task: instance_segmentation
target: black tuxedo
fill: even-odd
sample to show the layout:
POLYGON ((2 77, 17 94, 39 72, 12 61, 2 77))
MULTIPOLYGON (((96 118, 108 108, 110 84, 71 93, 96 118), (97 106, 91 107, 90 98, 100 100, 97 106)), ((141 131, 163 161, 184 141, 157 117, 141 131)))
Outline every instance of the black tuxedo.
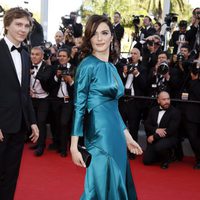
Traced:
MULTIPOLYGON (((37 143, 39 149, 40 147, 41 151, 43 151, 45 146, 46 134, 47 136, 46 126, 48 114, 49 112, 50 104, 48 96, 44 98, 32 98, 32 100, 34 108, 36 114, 38 127, 40 131, 40 135, 38 140, 37 143)), ((51 68, 53 67, 48 65, 44 62, 43 61, 35 77, 35 81, 38 80, 39 80, 42 88, 45 92, 49 93, 51 89, 51 88, 50 80, 52 71, 51 68)), ((30 88, 33 89, 35 88, 30 88)))
POLYGON ((146 38, 150 36, 155 34, 156 32, 155 28, 153 27, 149 27, 148 29, 146 28, 142 28, 141 30, 141 34, 144 34, 144 38, 146 38))
POLYGON ((29 94, 29 85, 30 61, 28 58, 28 54, 24 49, 21 53, 22 59, 22 85, 20 86, 13 61, 11 55, 7 46, 3 38, 0 42, 0 117, 0 129, 5 133, 15 133, 20 130, 22 119, 24 119, 26 123, 27 128, 32 124, 36 122, 32 105, 31 100, 29 94))
POLYGON ((151 136, 155 137, 153 143, 148 143, 147 141, 147 146, 146 151, 145 151, 143 160, 144 164, 150 164, 158 160, 159 155, 163 156, 162 157, 161 160, 168 160, 168 150, 172 148, 172 147, 176 145, 178 139, 177 138, 178 133, 177 133, 180 121, 180 114, 178 110, 172 106, 169 107, 164 114, 161 119, 159 125, 157 124, 157 120, 159 113, 159 106, 154 106, 150 111, 146 121, 145 122, 144 127, 145 125, 145 130, 147 137, 151 136), (160 137, 156 132, 157 127, 158 128, 166 128, 166 137, 160 137))
POLYGON ((58 146, 60 152, 65 154, 67 151, 67 147, 69 139, 70 134, 71 122, 73 111, 73 102, 74 84, 70 85, 69 83, 66 83, 69 99, 67 102, 62 98, 57 97, 61 83, 61 77, 57 79, 59 80, 55 82, 55 75, 58 68, 59 67, 55 66, 52 69, 53 71, 51 79, 51 90, 50 94, 52 105, 51 104, 52 110, 54 114, 55 119, 53 127, 55 124, 55 130, 53 134, 53 143, 58 146))
POLYGON ((8 200, 13 199, 14 194, 18 176, 25 135, 25 130, 29 128, 31 124, 35 124, 36 121, 32 104, 31 99, 29 95, 29 86, 30 62, 29 57, 26 51, 22 50, 21 54, 22 66, 22 79, 21 86, 18 79, 16 71, 12 57, 8 47, 4 39, 0 40, 0 128, 2 131, 4 138, 2 142, 0 140, 0 200, 8 200))

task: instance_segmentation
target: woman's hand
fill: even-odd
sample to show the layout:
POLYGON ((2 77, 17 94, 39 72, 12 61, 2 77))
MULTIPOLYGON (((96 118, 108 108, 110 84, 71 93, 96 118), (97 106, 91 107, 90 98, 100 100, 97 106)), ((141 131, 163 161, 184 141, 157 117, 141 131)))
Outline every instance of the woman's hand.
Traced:
POLYGON ((127 147, 131 153, 133 153, 137 155, 141 155, 143 152, 141 148, 138 143, 134 140, 133 139, 128 130, 126 129, 125 128, 124 132, 126 140, 127 146, 127 147))
POLYGON ((71 153, 72 157, 72 159, 74 163, 75 164, 82 167, 86 167, 85 163, 84 162, 81 154, 78 150, 77 148, 70 148, 71 153))
POLYGON ((81 154, 78 150, 78 143, 79 137, 77 136, 72 136, 71 139, 71 144, 70 149, 72 157, 72 159, 74 163, 75 164, 82 167, 86 167, 85 163, 84 162, 81 154))

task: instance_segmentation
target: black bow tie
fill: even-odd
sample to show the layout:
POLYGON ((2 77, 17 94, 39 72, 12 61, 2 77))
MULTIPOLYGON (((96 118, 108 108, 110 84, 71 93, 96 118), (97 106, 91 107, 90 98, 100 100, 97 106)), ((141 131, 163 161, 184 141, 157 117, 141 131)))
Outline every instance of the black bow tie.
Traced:
POLYGON ((34 65, 33 64, 32 69, 36 68, 34 69, 38 69, 38 65, 34 65))
POLYGON ((17 50, 20 54, 23 48, 21 47, 23 46, 18 47, 18 48, 13 45, 11 49, 11 51, 17 50))
POLYGON ((159 111, 165 111, 167 110, 163 108, 159 108, 159 111))

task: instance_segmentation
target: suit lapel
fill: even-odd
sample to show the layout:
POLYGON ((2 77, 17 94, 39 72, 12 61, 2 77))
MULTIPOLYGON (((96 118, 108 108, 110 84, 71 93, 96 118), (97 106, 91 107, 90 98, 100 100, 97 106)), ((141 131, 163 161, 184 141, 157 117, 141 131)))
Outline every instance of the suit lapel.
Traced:
POLYGON ((17 81, 20 87, 20 82, 19 82, 15 66, 10 52, 8 47, 4 39, 2 39, 2 45, 5 51, 6 57, 10 58, 8 60, 8 62, 10 62, 7 67, 11 67, 11 72, 12 70, 15 75, 17 81))

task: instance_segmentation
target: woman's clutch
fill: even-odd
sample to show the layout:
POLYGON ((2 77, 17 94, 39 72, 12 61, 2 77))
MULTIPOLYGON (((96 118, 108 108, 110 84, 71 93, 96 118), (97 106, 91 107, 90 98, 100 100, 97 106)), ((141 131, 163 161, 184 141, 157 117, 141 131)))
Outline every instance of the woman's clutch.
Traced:
POLYGON ((86 149, 86 148, 79 145, 78 144, 78 149, 82 156, 83 160, 86 165, 86 167, 89 167, 91 160, 92 156, 86 149))

